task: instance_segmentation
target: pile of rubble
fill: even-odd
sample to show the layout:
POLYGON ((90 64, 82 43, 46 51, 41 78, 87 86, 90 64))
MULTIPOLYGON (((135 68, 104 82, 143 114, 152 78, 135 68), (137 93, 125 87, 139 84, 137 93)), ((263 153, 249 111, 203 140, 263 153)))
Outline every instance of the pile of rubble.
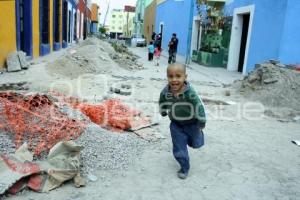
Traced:
POLYGON ((29 89, 29 85, 28 82, 22 81, 24 82, 10 83, 0 84, 0 91, 7 90, 27 90, 29 89))
POLYGON ((300 73, 293 69, 291 69, 284 65, 276 61, 270 60, 271 61, 261 64, 257 64, 255 70, 252 72, 241 81, 237 82, 238 90, 249 99, 260 102, 267 106, 273 107, 277 107, 294 109, 300 111, 300 73))
POLYGON ((93 74, 110 73, 118 69, 118 66, 112 61, 110 57, 110 53, 114 52, 113 48, 109 46, 106 42, 101 41, 95 38, 90 38, 83 42, 79 45, 71 49, 64 55, 62 57, 51 63, 46 67, 50 74, 57 74, 72 78, 77 78, 81 75, 91 73, 93 74))
POLYGON ((96 38, 88 38, 77 46, 67 51, 65 55, 53 62, 47 65, 47 69, 50 74, 56 74, 61 75, 72 78, 77 78, 82 75, 87 73, 98 74, 110 74, 120 70, 119 67, 121 67, 129 70, 138 69, 143 69, 143 65, 137 61, 138 57, 128 51, 127 47, 120 44, 113 43, 112 45, 104 41, 100 40, 96 38))
POLYGON ((112 45, 115 51, 114 53, 110 54, 111 58, 116 62, 122 67, 129 70, 137 70, 144 69, 143 64, 137 61, 137 60, 139 57, 135 55, 131 52, 128 49, 124 44, 116 42, 115 41, 112 45))

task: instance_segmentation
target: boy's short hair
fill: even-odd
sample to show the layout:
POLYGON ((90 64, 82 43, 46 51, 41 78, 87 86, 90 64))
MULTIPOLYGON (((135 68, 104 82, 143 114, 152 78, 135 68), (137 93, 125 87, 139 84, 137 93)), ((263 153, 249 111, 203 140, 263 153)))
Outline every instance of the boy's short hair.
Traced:
POLYGON ((153 41, 150 41, 150 44, 153 44, 153 41))
POLYGON ((176 67, 181 68, 184 72, 185 74, 186 72, 186 65, 185 64, 175 63, 171 63, 173 64, 169 64, 167 70, 171 68, 176 67))

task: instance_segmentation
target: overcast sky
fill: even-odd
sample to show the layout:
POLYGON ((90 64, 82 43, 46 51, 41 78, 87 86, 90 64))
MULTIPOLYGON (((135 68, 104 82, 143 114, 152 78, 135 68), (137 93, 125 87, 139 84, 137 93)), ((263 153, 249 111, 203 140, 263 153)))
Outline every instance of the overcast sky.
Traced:
POLYGON ((100 7, 101 16, 100 21, 101 25, 103 23, 105 14, 106 11, 108 6, 108 2, 110 1, 110 10, 115 9, 113 8, 119 9, 124 8, 125 5, 135 6, 136 2, 136 0, 92 0, 93 3, 97 3, 100 7))

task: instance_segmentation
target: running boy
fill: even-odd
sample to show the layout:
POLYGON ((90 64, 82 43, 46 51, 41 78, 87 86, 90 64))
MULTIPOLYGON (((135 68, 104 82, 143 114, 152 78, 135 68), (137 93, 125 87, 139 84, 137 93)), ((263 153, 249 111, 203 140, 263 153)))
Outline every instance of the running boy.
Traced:
POLYGON ((199 148, 204 145, 204 136, 202 130, 205 126, 206 118, 204 106, 201 100, 198 96, 196 92, 191 86, 187 80, 186 67, 181 64, 172 64, 168 66, 167 71, 168 85, 161 91, 159 102, 160 110, 160 114, 164 116, 168 115, 171 121, 170 128, 173 146, 173 155, 180 165, 181 167, 177 174, 179 178, 183 179, 187 178, 190 168, 188 151, 187 146, 194 148, 199 148))

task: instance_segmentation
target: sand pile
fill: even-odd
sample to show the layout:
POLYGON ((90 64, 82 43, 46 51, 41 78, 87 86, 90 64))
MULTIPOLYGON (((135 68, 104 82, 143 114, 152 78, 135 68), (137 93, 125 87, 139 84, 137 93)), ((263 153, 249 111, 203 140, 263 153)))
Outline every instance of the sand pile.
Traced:
POLYGON ((110 58, 110 54, 114 53, 114 49, 107 43, 95 38, 89 38, 81 43, 81 44, 69 50, 62 57, 51 63, 46 67, 50 74, 57 74, 72 78, 76 78, 83 74, 90 73, 96 74, 105 73, 111 73, 115 70, 119 70, 117 64, 110 58))
POLYGON ((259 101, 267 106, 274 107, 287 108, 292 109, 298 111, 300 110, 300 73, 295 70, 290 69, 279 63, 265 62, 267 63, 259 64, 257 65, 256 69, 247 76, 243 80, 236 83, 238 90, 247 98, 255 101, 259 101))

